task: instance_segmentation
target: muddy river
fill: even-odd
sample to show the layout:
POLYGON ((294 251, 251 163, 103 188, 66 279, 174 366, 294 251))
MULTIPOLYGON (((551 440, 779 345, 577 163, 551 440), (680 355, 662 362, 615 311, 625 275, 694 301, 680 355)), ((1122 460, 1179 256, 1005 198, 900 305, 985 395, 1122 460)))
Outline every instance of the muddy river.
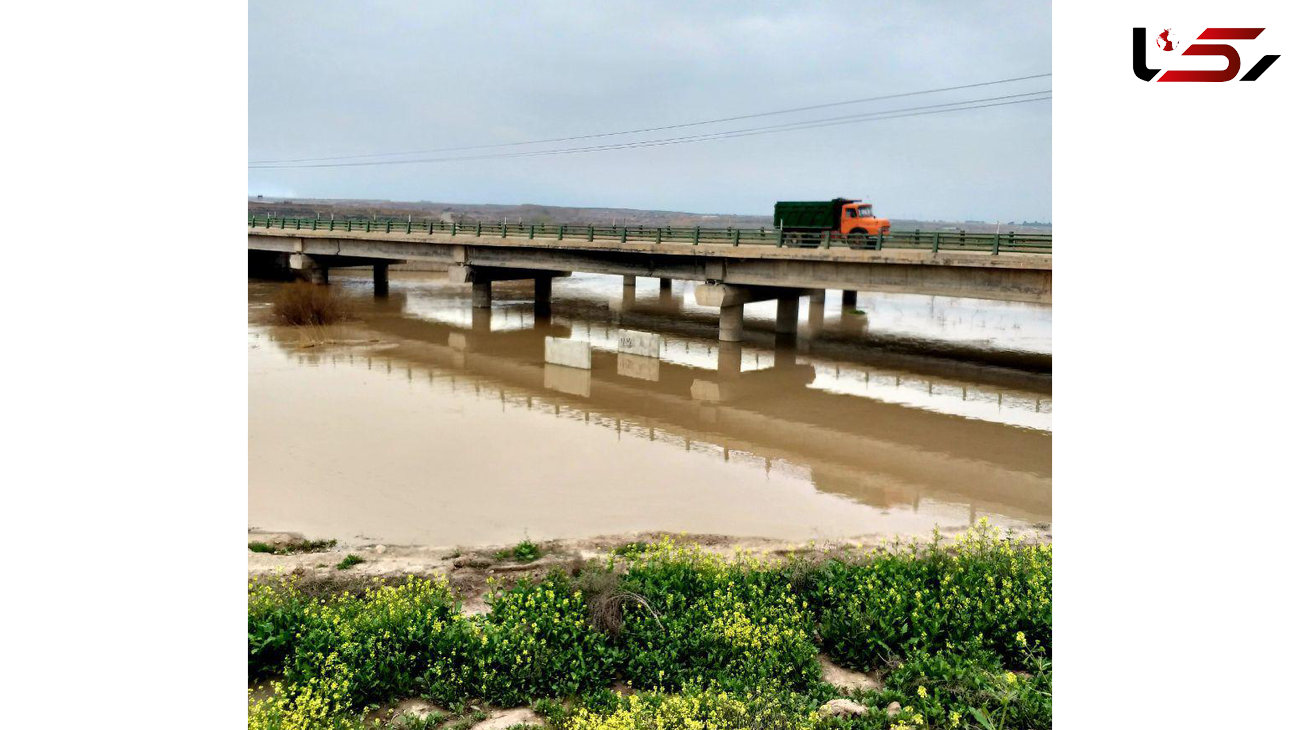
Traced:
POLYGON ((550 317, 534 317, 530 283, 495 283, 492 310, 471 310, 469 286, 448 284, 441 273, 393 272, 389 298, 373 299, 368 270, 335 270, 329 285, 352 297, 355 317, 344 325, 309 331, 270 324, 271 302, 279 283, 249 280, 249 526, 353 543, 480 545, 661 530, 799 540, 929 532, 935 525, 953 530, 981 518, 1020 529, 1051 524, 1051 315, 1049 307, 918 296, 859 293, 857 306, 843 311, 833 290, 820 314, 802 299, 799 336, 778 342, 774 334, 775 302, 746 305, 744 343, 719 346, 716 311, 697 307, 688 281, 663 292, 654 279, 642 279, 634 296, 624 293, 621 278, 583 274, 556 280, 550 317), (593 349, 592 371, 545 364, 544 340, 547 335, 590 341, 593 349), (659 359, 618 354, 620 328, 657 333, 664 339, 659 359))

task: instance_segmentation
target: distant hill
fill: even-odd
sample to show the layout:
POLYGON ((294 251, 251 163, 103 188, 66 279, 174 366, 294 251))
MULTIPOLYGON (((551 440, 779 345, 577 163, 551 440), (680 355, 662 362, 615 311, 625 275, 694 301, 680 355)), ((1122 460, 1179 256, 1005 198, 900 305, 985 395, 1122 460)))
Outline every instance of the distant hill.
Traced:
MULTIPOLYGON (((250 214, 307 217, 369 217, 425 220, 430 218, 453 222, 494 222, 589 225, 622 225, 656 227, 720 227, 758 228, 772 226, 771 215, 711 214, 639 209, 551 206, 528 204, 512 205, 444 203, 424 201, 414 202, 352 199, 270 198, 249 198, 248 209, 250 214)), ((1051 223, 1028 222, 999 224, 979 221, 923 221, 890 217, 894 230, 965 230, 971 232, 1015 231, 1020 232, 1051 232, 1051 223)))

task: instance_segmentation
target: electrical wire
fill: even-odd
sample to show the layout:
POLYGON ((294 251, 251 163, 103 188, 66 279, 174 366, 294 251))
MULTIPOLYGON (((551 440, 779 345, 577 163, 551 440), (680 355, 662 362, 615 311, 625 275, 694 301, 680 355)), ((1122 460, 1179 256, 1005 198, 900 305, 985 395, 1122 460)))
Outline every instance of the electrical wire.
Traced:
POLYGON ((307 162, 320 162, 458 151, 463 151, 581 140, 662 131, 806 111, 877 101, 996 85, 1052 76, 1051 72, 940 88, 877 96, 719 118, 692 122, 629 130, 525 141, 438 148, 400 152, 388 152, 334 156, 250 161, 249 166, 307 162))
POLYGON ((291 169, 398 165, 586 153, 710 141, 873 121, 921 116, 1050 100, 1051 89, 1030 92, 939 104, 787 123, 775 125, 702 134, 601 145, 543 150, 397 160, 378 160, 354 162, 325 162, 301 164, 297 163, 249 165, 249 169, 291 169))

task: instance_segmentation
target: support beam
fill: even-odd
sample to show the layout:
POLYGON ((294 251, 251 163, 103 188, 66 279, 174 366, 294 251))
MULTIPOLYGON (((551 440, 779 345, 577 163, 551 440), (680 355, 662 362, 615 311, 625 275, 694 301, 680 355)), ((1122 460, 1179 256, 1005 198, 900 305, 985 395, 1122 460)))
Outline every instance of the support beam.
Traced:
POLYGON ((853 290, 843 290, 841 298, 842 307, 846 309, 852 308, 856 308, 857 302, 857 296, 858 292, 853 290))
POLYGON ((672 288, 672 280, 669 278, 659 278, 659 288, 661 292, 671 292, 672 288))
POLYGON ((777 303, 777 310, 775 330, 777 334, 794 334, 797 329, 799 305, 799 299, 795 296, 778 298, 777 303))
POLYGON ((320 284, 328 284, 328 269, 317 257, 301 253, 294 253, 289 255, 289 269, 297 271, 313 283, 320 284))
POLYGON ((375 297, 387 297, 389 293, 389 265, 386 263, 377 263, 373 265, 373 293, 375 297))
POLYGON ((734 304, 721 306, 719 324, 719 340, 723 342, 740 342, 743 335, 743 303, 734 304))
POLYGON ((448 280, 454 283, 469 283, 549 278, 568 276, 570 272, 537 269, 485 266, 465 264, 455 264, 448 267, 448 280))
POLYGON ((695 286, 696 301, 700 306, 719 307, 791 296, 799 296, 804 290, 781 287, 772 287, 709 283, 695 286))
POLYGON ((491 285, 491 280, 482 282, 476 281, 472 282, 472 307, 482 309, 490 309, 492 300, 491 285))

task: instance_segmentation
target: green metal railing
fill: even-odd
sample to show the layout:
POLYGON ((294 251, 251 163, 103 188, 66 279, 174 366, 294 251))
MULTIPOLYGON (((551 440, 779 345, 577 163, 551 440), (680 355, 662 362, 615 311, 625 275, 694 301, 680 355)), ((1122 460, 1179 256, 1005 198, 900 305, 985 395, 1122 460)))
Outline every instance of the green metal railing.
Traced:
POLYGON ((694 245, 756 245, 798 248, 847 248, 869 250, 898 249, 970 252, 1051 254, 1051 234, 1003 233, 971 233, 963 231, 894 230, 883 236, 844 236, 834 232, 802 232, 774 229, 570 225, 489 223, 452 223, 430 220, 358 218, 332 219, 266 216, 249 216, 248 225, 253 228, 419 235, 446 234, 450 236, 543 239, 582 241, 603 241, 663 243, 688 243, 694 245))

